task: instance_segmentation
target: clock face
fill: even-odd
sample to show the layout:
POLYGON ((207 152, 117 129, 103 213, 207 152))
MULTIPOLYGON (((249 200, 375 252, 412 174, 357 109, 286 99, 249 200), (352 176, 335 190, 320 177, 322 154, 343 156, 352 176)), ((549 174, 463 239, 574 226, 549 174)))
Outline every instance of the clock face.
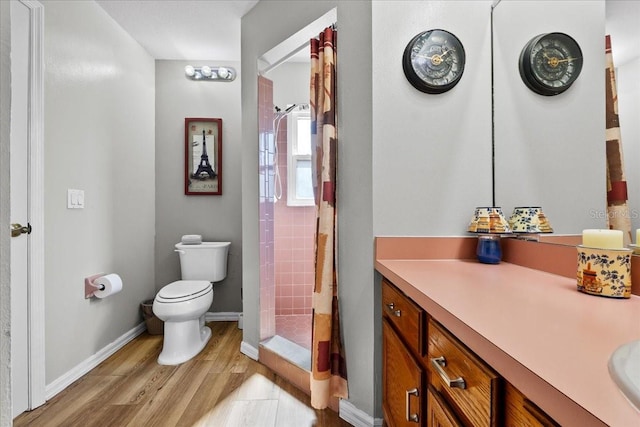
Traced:
POLYGON ((568 35, 561 33, 548 33, 537 36, 530 41, 521 52, 519 64, 520 73, 524 82, 530 89, 539 94, 549 96, 556 95, 565 91, 575 82, 581 72, 583 61, 582 52, 577 42, 568 35))
POLYGON ((457 37, 447 31, 436 29, 423 32, 415 36, 406 46, 403 56, 403 70, 408 81, 417 89, 425 93, 436 94, 442 93, 451 89, 459 82, 464 70, 465 62, 465 54, 463 46, 457 37))

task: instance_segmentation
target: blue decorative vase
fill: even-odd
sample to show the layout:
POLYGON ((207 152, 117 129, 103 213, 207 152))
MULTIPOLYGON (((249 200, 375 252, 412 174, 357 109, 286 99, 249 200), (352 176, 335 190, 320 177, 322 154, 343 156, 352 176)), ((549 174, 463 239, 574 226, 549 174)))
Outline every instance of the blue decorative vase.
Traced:
POLYGON ((501 262, 502 253, 500 243, 500 236, 496 235, 480 235, 478 238, 478 242, 476 254, 478 259, 481 263, 492 264, 497 264, 501 262))

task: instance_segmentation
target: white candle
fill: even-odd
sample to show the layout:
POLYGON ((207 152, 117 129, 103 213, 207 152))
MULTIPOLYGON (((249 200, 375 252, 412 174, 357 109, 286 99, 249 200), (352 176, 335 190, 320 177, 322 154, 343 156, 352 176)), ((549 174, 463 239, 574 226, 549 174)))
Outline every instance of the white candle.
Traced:
POLYGON ((636 232, 636 245, 640 245, 640 229, 637 229, 636 232))
POLYGON ((583 240, 582 242, 583 246, 604 249, 624 249, 623 240, 623 232, 620 230, 594 229, 583 230, 583 240))

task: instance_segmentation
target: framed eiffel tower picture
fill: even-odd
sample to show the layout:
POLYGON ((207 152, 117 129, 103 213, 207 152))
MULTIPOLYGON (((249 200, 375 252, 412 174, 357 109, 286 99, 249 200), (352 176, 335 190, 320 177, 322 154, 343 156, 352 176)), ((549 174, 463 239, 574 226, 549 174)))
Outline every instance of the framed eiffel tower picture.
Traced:
POLYGON ((185 118, 185 195, 222 195, 222 118, 185 118))

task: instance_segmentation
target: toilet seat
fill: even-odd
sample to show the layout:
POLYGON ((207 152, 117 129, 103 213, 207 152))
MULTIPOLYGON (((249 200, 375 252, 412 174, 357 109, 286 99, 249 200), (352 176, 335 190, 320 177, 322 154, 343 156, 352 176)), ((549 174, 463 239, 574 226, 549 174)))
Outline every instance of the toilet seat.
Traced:
POLYGON ((187 301, 202 297, 213 291, 213 288, 211 283, 207 281, 200 281, 180 280, 169 284, 163 287, 156 296, 156 301, 163 303, 178 303, 187 301))

